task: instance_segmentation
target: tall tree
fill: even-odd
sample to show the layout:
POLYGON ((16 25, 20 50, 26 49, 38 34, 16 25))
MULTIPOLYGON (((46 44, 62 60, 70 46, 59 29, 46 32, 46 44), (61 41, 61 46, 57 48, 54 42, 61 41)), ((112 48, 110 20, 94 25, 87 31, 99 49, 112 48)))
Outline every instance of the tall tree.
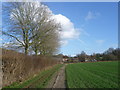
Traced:
POLYGON ((40 31, 36 32, 36 33, 40 32, 40 34, 35 38, 32 40, 35 42, 32 46, 32 47, 36 54, 40 53, 41 54, 43 55, 48 54, 53 54, 55 51, 56 53, 56 51, 59 46, 59 36, 60 24, 56 23, 55 20, 51 19, 52 20, 48 21, 41 25, 41 28, 40 26, 38 30, 40 31))
MULTIPOLYGON (((10 19, 8 19, 9 21, 8 20, 10 27, 6 29, 8 30, 3 30, 3 34, 11 37, 16 41, 11 43, 13 43, 13 45, 17 44, 15 42, 17 41, 18 47, 23 47, 26 55, 27 54, 28 54, 29 47, 30 49, 31 47, 36 54, 38 53, 38 49, 44 48, 45 47, 46 49, 44 42, 47 44, 45 45, 50 44, 46 42, 49 41, 50 39, 51 43, 53 41, 49 38, 47 38, 47 41, 45 39, 46 37, 51 36, 57 36, 58 33, 51 33, 52 30, 52 32, 56 32, 57 29, 58 31, 57 23, 54 22, 53 26, 52 24, 51 26, 51 22, 53 22, 52 17, 52 13, 47 6, 44 5, 38 2, 10 2, 12 3, 7 3, 7 8, 6 6, 4 9, 2 9, 8 11, 10 19), (55 23, 55 28, 54 26, 55 23)), ((54 43, 55 44, 59 43, 58 42, 54 43)))

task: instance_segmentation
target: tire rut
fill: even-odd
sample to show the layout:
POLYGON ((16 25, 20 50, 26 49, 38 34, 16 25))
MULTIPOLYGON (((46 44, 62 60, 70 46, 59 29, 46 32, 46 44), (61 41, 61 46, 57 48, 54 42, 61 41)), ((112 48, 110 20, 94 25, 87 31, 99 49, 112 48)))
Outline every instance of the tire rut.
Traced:
POLYGON ((67 65, 62 66, 64 67, 61 67, 59 71, 57 72, 49 83, 47 87, 48 88, 54 88, 52 89, 57 88, 64 88, 65 90, 66 86, 65 73, 65 67, 67 65))

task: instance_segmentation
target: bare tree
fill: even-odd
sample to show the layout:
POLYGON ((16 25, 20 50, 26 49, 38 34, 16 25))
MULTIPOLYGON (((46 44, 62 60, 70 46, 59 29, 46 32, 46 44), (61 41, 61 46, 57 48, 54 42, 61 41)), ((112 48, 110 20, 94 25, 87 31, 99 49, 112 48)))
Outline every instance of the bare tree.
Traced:
MULTIPOLYGON (((51 19, 52 15, 52 13, 47 6, 44 5, 38 2, 15 2, 11 3, 8 3, 9 5, 3 9, 7 10, 10 14, 9 16, 10 18, 9 22, 10 26, 8 30, 8 27, 7 30, 3 30, 3 34, 12 37, 18 43, 19 43, 18 47, 24 47, 25 54, 28 54, 28 51, 31 46, 33 50, 34 50, 36 54, 37 54, 39 50, 41 54, 42 52, 43 54, 43 50, 44 52, 46 47, 48 50, 47 44, 51 43, 54 41, 54 45, 52 45, 48 48, 50 49, 51 48, 52 50, 52 46, 54 47, 57 48, 58 46, 58 33, 54 33, 59 31, 55 31, 58 30, 59 26, 57 23, 53 22, 54 20, 51 19), (41 49, 44 48, 41 52, 40 48, 41 49), (53 39, 50 38, 54 38, 54 39, 53 41, 53 39), (48 42, 48 41, 51 41, 49 43, 48 42), (55 46, 56 44, 56 47, 55 46)), ((15 42, 11 42, 15 45, 16 44, 15 42)), ((47 50, 46 52, 48 52, 47 50)))
POLYGON ((57 49, 59 46, 59 36, 60 24, 56 23, 55 20, 54 21, 53 19, 49 21, 44 23, 38 30, 40 30, 36 33, 40 32, 39 36, 33 39, 35 40, 32 41, 36 42, 32 45, 32 47, 36 54, 40 53, 41 54, 45 55, 46 54, 52 54, 57 51, 57 49))

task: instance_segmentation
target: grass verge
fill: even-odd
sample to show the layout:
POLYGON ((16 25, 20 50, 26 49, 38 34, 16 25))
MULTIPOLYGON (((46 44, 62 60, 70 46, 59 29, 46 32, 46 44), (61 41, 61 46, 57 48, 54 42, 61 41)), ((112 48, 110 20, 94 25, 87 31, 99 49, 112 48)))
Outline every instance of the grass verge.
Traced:
POLYGON ((6 88, 45 88, 45 87, 50 79, 51 79, 54 73, 58 70, 60 70, 58 69, 64 65, 59 64, 57 65, 56 65, 53 67, 49 69, 41 71, 39 74, 34 77, 31 78, 27 80, 22 83, 15 82, 9 86, 3 88, 3 89, 6 88))

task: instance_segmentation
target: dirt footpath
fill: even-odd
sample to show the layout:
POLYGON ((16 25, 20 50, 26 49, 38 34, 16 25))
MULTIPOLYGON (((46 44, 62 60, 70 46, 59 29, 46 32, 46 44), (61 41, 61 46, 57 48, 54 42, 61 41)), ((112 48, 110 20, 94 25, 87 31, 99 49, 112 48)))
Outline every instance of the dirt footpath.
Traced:
POLYGON ((65 75, 65 66, 66 66, 65 64, 62 68, 61 66, 61 69, 55 73, 53 77, 49 83, 47 87, 48 88, 66 88, 65 75))

